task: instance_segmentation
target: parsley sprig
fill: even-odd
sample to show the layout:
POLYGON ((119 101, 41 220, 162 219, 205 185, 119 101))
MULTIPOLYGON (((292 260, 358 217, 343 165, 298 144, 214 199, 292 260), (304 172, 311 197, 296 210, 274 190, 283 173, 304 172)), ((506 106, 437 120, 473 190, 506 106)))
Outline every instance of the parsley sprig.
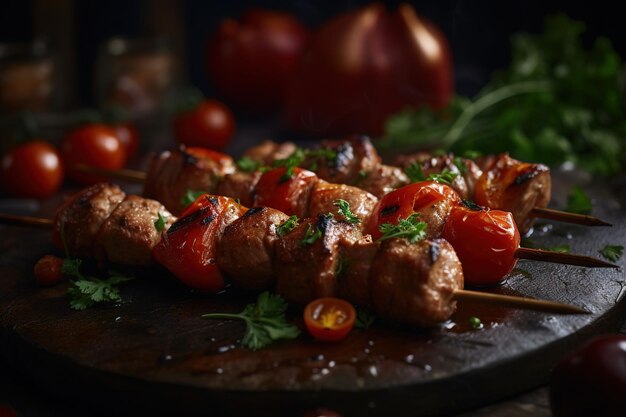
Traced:
POLYGON ((300 242, 300 246, 312 245, 320 238, 321 238, 323 234, 321 230, 316 225, 312 226, 309 224, 306 231, 304 236, 300 242))
POLYGON ((196 191, 189 189, 187 189, 181 201, 182 205, 186 207, 190 205, 198 198, 202 195, 206 193, 201 191, 196 191))
POLYGON ((448 185, 449 185, 455 180, 458 175, 458 173, 453 172, 446 168, 439 173, 432 173, 427 176, 424 173, 422 168, 420 164, 416 162, 412 162, 404 171, 407 176, 412 183, 416 182, 429 181, 434 181, 448 185))
POLYGON ((333 201, 333 205, 337 207, 340 214, 349 222, 354 224, 358 224, 362 221, 351 211, 349 203, 346 200, 340 199, 333 201))
POLYGON ((394 225, 387 223, 380 225, 379 230, 384 234, 377 240, 382 241, 392 238, 401 237, 406 238, 410 243, 414 243, 425 238, 426 236, 426 231, 427 223, 419 221, 419 213, 414 213, 405 219, 399 219, 398 224, 394 225))
POLYGON ((283 298, 278 295, 274 295, 267 292, 263 292, 258 297, 256 303, 247 305, 243 311, 237 314, 227 313, 211 313, 200 316, 205 319, 230 319, 243 320, 246 324, 246 329, 243 338, 241 342, 243 346, 253 350, 258 350, 266 347, 275 341, 282 339, 295 339, 300 333, 299 329, 294 325, 288 323, 285 317, 285 312, 287 308, 287 304, 283 298))
POLYGON ((620 245, 614 245, 607 244, 603 248, 599 250, 599 253, 606 259, 610 261, 615 262, 620 259, 623 254, 624 250, 624 246, 620 245))
POLYGON ((155 229, 159 232, 162 232, 165 228, 166 222, 167 224, 168 217, 164 216, 163 214, 159 212, 157 218, 154 222, 155 229))
POLYGON ((299 219, 297 215, 291 215, 286 221, 276 227, 276 232, 281 238, 290 232, 298 225, 299 219))
POLYGON ((244 156, 239 159, 236 162, 237 167, 242 171, 247 172, 253 172, 258 170, 262 166, 261 162, 253 160, 250 157, 244 156))

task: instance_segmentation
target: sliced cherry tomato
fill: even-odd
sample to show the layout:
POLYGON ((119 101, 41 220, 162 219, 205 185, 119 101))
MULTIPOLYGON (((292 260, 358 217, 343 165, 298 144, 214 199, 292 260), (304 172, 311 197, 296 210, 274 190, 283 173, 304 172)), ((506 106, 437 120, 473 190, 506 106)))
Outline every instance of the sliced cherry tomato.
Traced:
POLYGON ((62 280, 63 276, 62 269, 63 259, 50 255, 46 255, 35 264, 34 272, 37 283, 42 286, 51 286, 56 284, 62 280))
POLYGON ((2 160, 1 171, 3 188, 9 193, 14 196, 28 198, 42 198, 50 196, 58 191, 63 181, 63 166, 58 151, 48 143, 37 140, 18 146, 7 153, 2 160))
POLYGON ((68 169, 68 175, 75 181, 84 184, 90 184, 108 180, 108 178, 91 174, 86 174, 72 169, 72 167, 80 164, 110 170, 115 170, 123 167, 127 158, 125 149, 114 130, 109 126, 102 124, 86 124, 72 131, 64 139, 61 147, 63 156, 68 169))
POLYGON ((246 207, 241 206, 231 199, 223 196, 213 196, 205 194, 200 197, 185 210, 180 217, 168 230, 153 250, 154 258, 185 284, 192 288, 213 293, 220 291, 224 288, 224 278, 216 263, 217 245, 222 232, 228 223, 241 215, 246 211, 246 207))
POLYGON ((215 100, 204 100, 191 110, 180 113, 174 121, 174 131, 175 137, 178 142, 187 146, 191 146, 215 149, 222 149, 230 142, 235 130, 235 119, 230 109, 220 102, 215 100))
POLYGON ((386 223, 393 224, 398 224, 399 220, 408 218, 409 216, 426 208, 440 201, 449 199, 456 203, 459 199, 458 195, 450 186, 433 181, 425 181, 407 185, 397 189, 387 194, 380 200, 375 208, 366 228, 366 233, 371 234, 374 240, 379 239, 382 235, 379 229, 381 225, 386 223))
POLYGON ((492 210, 478 206, 467 207, 463 203, 453 208, 445 224, 442 235, 453 247, 462 265, 464 274, 465 284, 472 286, 489 286, 499 284, 514 267, 517 261, 515 254, 520 244, 520 235, 511 213, 498 210, 492 210))
POLYGON ((259 180, 255 188, 255 193, 254 206, 267 206, 281 211, 288 215, 297 215, 302 217, 305 214, 300 212, 302 205, 301 198, 308 186, 313 184, 317 180, 317 176, 313 172, 296 167, 292 168, 294 173, 290 176, 286 167, 279 167, 264 173, 259 180))
POLYGON ((118 138, 122 144, 126 152, 126 162, 132 160, 137 154, 139 150, 140 143, 139 138, 139 134, 137 129, 130 121, 125 123, 119 123, 111 125, 112 128, 115 132, 118 138))
POLYGON ((341 340, 346 337, 353 327, 356 319, 356 312, 352 304, 344 300, 330 297, 316 299, 305 307, 304 314, 304 319, 308 332, 316 339, 322 341, 335 342, 341 340))

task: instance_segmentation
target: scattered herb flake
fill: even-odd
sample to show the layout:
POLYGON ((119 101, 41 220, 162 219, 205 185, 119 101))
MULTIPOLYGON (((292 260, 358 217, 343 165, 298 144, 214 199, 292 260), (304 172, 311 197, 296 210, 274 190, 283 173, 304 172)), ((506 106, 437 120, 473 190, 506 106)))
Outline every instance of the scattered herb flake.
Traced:
POLYGON ((359 224, 361 221, 355 214, 351 212, 349 203, 346 200, 340 199, 333 201, 333 205, 337 207, 340 214, 349 222, 355 224, 359 224))
POLYGON ((300 242, 300 246, 311 245, 315 243, 318 239, 322 237, 322 231, 316 226, 311 227, 310 223, 307 227, 307 231, 306 231, 305 235, 300 242))
POLYGON ((481 321, 478 317, 473 316, 468 318, 469 322, 469 323, 473 330, 474 329, 479 329, 483 328, 483 325, 481 321))
POLYGON ((164 229, 167 221, 166 217, 164 217, 159 211, 158 216, 158 218, 154 222, 155 229, 159 232, 162 232, 164 229))
POLYGON ((539 249, 541 249, 549 251, 564 253, 569 253, 570 251, 570 245, 568 244, 563 244, 555 246, 539 247, 539 249))
POLYGON ((468 200, 462 199, 460 204, 471 210, 476 211, 480 211, 484 210, 484 208, 470 200, 468 200))
POLYGON ((397 237, 405 237, 410 243, 414 243, 425 238, 426 236, 426 230, 427 224, 418 220, 419 216, 419 213, 414 213, 405 219, 399 219, 398 224, 394 225, 387 223, 380 225, 379 229, 383 234, 378 240, 380 241, 397 237))
POLYGON ((592 204, 591 200, 581 187, 577 186, 574 186, 569 194, 567 198, 566 211, 579 214, 587 214, 591 213, 592 208, 592 204))
POLYGON ((190 205, 198 198, 202 195, 206 193, 205 192, 199 191, 195 191, 188 189, 187 189, 181 201, 182 205, 186 207, 190 205))
POLYGON ((285 222, 276 227, 276 233, 281 237, 282 237, 292 231, 298 224, 299 218, 295 215, 291 215, 285 222))
POLYGON ((236 164, 238 168, 242 171, 247 172, 253 172, 258 170, 261 166, 261 162, 256 161, 246 156, 244 156, 237 160, 236 164))
POLYGON ((418 162, 412 162, 404 171, 411 183, 419 182, 424 181, 426 177, 421 166, 418 162))
POLYGON ((436 181, 436 182, 448 185, 451 185, 458 175, 458 173, 453 172, 449 170, 446 168, 447 169, 443 169, 441 173, 437 174, 430 174, 427 179, 428 180, 436 181))
POLYGON ((278 295, 274 295, 267 292, 263 292, 258 297, 256 303, 247 305, 243 311, 237 314, 225 313, 212 313, 201 315, 205 319, 234 319, 243 320, 246 324, 246 328, 244 336, 241 342, 243 346, 253 350, 258 350, 266 347, 275 341, 281 339, 295 339, 300 333, 299 329, 286 321, 285 312, 287 308, 287 304, 283 298, 278 295))
POLYGON ((355 324, 356 327, 360 329, 365 329, 365 330, 369 329, 376 320, 376 315, 362 308, 356 307, 357 313, 355 324))
POLYGON ((464 159, 458 156, 457 156, 455 157, 454 158, 454 163, 457 168, 462 175, 466 174, 467 172, 467 166, 465 163, 464 159))
POLYGON ((620 245, 614 245, 607 244, 603 248, 599 250, 599 253, 606 259, 610 261, 615 262, 620 259, 623 254, 624 250, 624 246, 620 245))

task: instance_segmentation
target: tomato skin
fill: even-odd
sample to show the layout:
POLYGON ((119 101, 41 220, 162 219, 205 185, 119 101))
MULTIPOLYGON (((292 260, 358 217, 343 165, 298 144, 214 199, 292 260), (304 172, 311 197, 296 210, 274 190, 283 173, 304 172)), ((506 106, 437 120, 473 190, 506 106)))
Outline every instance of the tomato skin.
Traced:
POLYGON ((10 194, 17 197, 30 198, 44 198, 56 193, 59 189, 63 181, 63 164, 58 152, 55 147, 44 141, 36 140, 19 146, 11 150, 2 158, 1 169, 1 176, 3 188, 10 194))
POLYGON ((281 211, 288 215, 297 215, 303 217, 303 213, 298 212, 301 205, 299 199, 303 190, 310 184, 317 181, 317 176, 313 172, 296 167, 293 170, 293 175, 288 179, 282 179, 288 170, 284 167, 279 167, 264 173, 256 184, 254 206, 267 206, 281 211))
POLYGON ((126 152, 126 163, 133 159, 137 154, 139 150, 140 145, 139 134, 137 129, 130 121, 125 123, 119 123, 111 125, 112 128, 115 132, 118 138, 122 144, 126 152))
POLYGON ((450 186, 433 181, 422 181, 424 182, 413 183, 390 192, 382 197, 376 206, 369 220, 365 230, 366 233, 371 234, 374 240, 380 238, 382 234, 379 229, 380 225, 387 223, 392 224, 398 224, 399 220, 408 218, 412 214, 440 201, 449 199, 456 203, 460 201, 458 195, 450 186))
POLYGON ((550 387, 550 404, 554 417, 614 417, 623 416, 626 408, 626 335, 621 334, 598 336, 570 354, 559 362, 553 371, 550 387))
POLYGON ((293 71, 309 36, 309 32, 297 19, 286 13, 259 9, 246 11, 239 21, 232 19, 224 19, 209 42, 207 49, 207 68, 213 84, 225 101, 239 109, 255 114, 271 113, 281 106, 286 81, 293 71))
POLYGON ((219 150, 223 148, 230 142, 235 130, 235 119, 230 109, 220 102, 215 100, 203 100, 197 106, 190 110, 178 114, 174 121, 174 132, 175 138, 179 144, 183 144, 190 147, 199 147, 219 150))
POLYGON ((63 277, 62 269, 63 259, 50 255, 45 255, 34 265, 34 274, 38 285, 43 286, 51 286, 60 282, 63 277))
POLYGON ((356 312, 352 304, 342 299, 330 297, 315 299, 304 308, 304 317, 305 325, 310 334, 317 340, 327 342, 336 342, 345 338, 350 332, 354 326, 356 318, 356 312), (324 317, 329 321, 324 324, 324 317))
POLYGON ((224 277, 217 265, 216 261, 217 247, 220 236, 225 226, 224 219, 228 212, 233 206, 237 216, 241 216, 247 210, 230 198, 205 194, 200 197, 185 210, 177 221, 168 230, 153 250, 154 258, 187 286, 204 292, 215 293, 221 291, 224 287, 224 277))
POLYGON ((473 210, 462 205, 457 205, 452 210, 445 224, 442 235, 453 247, 462 265, 465 282, 467 286, 491 286, 499 284, 510 271, 515 267, 517 260, 515 253, 520 244, 520 235, 511 213, 498 210, 492 210, 485 208, 478 210, 473 210))
POLYGON ((72 169, 73 166, 80 164, 110 170, 115 170, 123 167, 127 159, 126 151, 122 143, 113 129, 107 125, 101 124, 87 124, 77 128, 72 131, 64 138, 61 148, 62 152, 68 171, 68 176, 76 182, 87 185, 109 180, 105 177, 83 173, 72 169))

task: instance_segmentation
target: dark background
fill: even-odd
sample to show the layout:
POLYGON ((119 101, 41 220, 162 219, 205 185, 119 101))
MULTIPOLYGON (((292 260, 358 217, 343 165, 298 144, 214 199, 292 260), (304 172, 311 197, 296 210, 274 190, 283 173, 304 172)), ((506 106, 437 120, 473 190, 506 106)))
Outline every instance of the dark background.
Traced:
MULTIPOLYGON (((39 37, 52 37, 52 47, 63 50, 69 63, 65 69, 66 77, 73 81, 68 85, 69 105, 73 107, 93 105, 94 96, 93 81, 94 68, 98 47, 106 40, 114 36, 139 37, 160 35, 174 38, 185 65, 183 72, 188 81, 209 95, 214 95, 205 72, 204 51, 207 40, 223 17, 236 17, 249 6, 287 11, 297 16, 312 29, 337 14, 371 2, 363 0, 347 0, 325 1, 320 0, 272 1, 140 0, 76 1, 66 0, 3 0, 0 15, 0 42, 27 42, 39 37)), ((562 12, 587 24, 589 41, 599 34, 610 39, 622 57, 626 56, 626 39, 624 35, 622 14, 617 11, 615 2, 601 1, 501 1, 444 0, 440 1, 409 1, 421 15, 436 23, 443 30, 452 46, 455 63, 457 92, 472 95, 485 83, 493 70, 507 65, 509 58, 509 39, 511 34, 519 31, 540 32, 545 14, 562 12)), ((400 1, 386 1, 387 7, 394 8, 400 1)))

